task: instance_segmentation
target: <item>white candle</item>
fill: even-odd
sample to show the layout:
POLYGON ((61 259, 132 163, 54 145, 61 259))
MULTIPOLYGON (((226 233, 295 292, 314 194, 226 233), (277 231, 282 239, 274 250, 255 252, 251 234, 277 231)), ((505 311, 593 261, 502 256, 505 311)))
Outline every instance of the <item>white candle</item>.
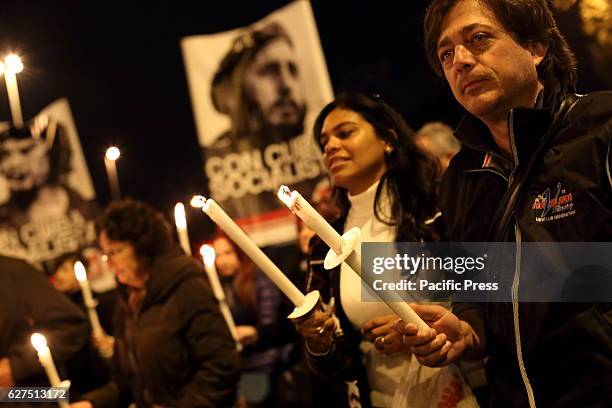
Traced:
MULTIPOLYGON (((344 241, 342 237, 297 191, 291 192, 287 186, 281 186, 277 194, 278 198, 324 241, 323 242, 327 245, 337 254, 343 253, 343 246, 348 245, 344 241)), ((347 247, 347 251, 351 250, 350 254, 346 257, 345 261, 359 276, 361 273, 361 258, 358 246, 353 250, 347 247)))
POLYGON ((101 337, 104 333, 103 329, 100 323, 96 308, 97 303, 94 299, 87 277, 86 270, 82 262, 78 261, 74 263, 74 270, 76 278, 79 283, 86 308, 87 308, 88 315, 92 328, 93 332, 96 337, 101 337))
POLYGON ((119 183, 117 170, 116 165, 116 161, 120 156, 120 151, 117 147, 113 146, 108 148, 105 155, 104 161, 108 179, 109 181, 111 192, 111 196, 113 200, 120 200, 120 187, 119 183))
POLYGON ((23 70, 23 65, 19 57, 13 54, 6 57, 4 61, 3 68, 5 80, 11 113, 14 126, 18 128, 23 127, 23 118, 20 103, 19 93, 17 83, 16 74, 23 70))
MULTIPOLYGON (((51 353, 44 336, 39 333, 33 333, 31 336, 31 341, 37 352, 39 360, 45 371, 51 387, 61 387, 62 383, 52 358, 51 353)), ((68 408, 69 406, 66 401, 58 401, 58 405, 63 408, 68 408)))
MULTIPOLYGON (((339 233, 333 229, 325 219, 296 191, 291 192, 287 186, 281 186, 277 194, 280 200, 299 217, 336 253, 342 252, 343 240, 339 233)), ((403 321, 414 323, 420 330, 426 330, 430 328, 416 313, 413 309, 394 292, 391 296, 394 300, 385 302, 403 321)), ((345 260, 354 272, 360 275, 361 271, 361 262, 360 257, 355 249, 345 260)))
POLYGON ((204 197, 196 196, 192 201, 192 205, 199 207, 224 231, 235 244, 242 249, 245 253, 272 281, 290 300, 296 307, 304 304, 305 296, 287 277, 240 228, 222 209, 214 200, 210 199, 206 200, 204 197))
POLYGON ((190 243, 188 235, 187 224, 186 219, 185 208, 183 204, 179 202, 175 206, 174 211, 175 223, 180 244, 182 248, 187 255, 192 255, 190 243))
POLYGON ((278 198, 301 219, 332 249, 339 254, 342 250, 342 239, 340 235, 297 191, 291 192, 287 186, 281 186, 277 194, 278 198))
POLYGON ((202 256, 205 270, 215 297, 219 303, 220 311, 224 318, 233 337, 240 349, 243 348, 239 341, 235 323, 229 307, 226 301, 225 294, 219 279, 215 264, 215 251, 210 245, 203 245, 200 249, 200 253, 202 256))

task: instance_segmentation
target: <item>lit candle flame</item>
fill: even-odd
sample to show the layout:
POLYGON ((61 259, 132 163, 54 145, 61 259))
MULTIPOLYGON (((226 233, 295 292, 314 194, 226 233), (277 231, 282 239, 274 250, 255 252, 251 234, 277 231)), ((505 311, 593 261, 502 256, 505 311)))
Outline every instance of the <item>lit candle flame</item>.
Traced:
POLYGON ((190 205, 196 208, 203 208, 206 202, 206 198, 200 195, 194 195, 191 200, 190 203, 190 205))
POLYGON ((297 194, 296 194, 289 189, 289 187, 282 185, 279 189, 277 193, 277 197, 288 207, 291 209, 295 204, 297 196, 297 194))
POLYGON ((186 229, 187 227, 186 219, 185 208, 183 204, 179 202, 175 206, 174 211, 175 223, 177 228, 180 229, 186 229))
POLYGON ((18 56, 14 54, 11 54, 6 57, 5 58, 4 62, 5 68, 6 71, 15 74, 22 72, 24 68, 24 66, 21 60, 18 56))
POLYGON ((206 266, 210 266, 214 265, 215 261, 216 254, 214 248, 213 249, 210 245, 204 244, 206 245, 202 245, 200 249, 200 253, 203 258, 204 262, 206 266))
POLYGON ((74 265, 74 270, 76 278, 79 282, 83 282, 87 280, 87 276, 85 267, 81 261, 76 261, 74 265))
POLYGON ((48 348, 46 339, 42 334, 38 333, 33 333, 31 336, 31 340, 32 344, 37 351, 37 352, 41 353, 48 348))
POLYGON ((115 146, 111 146, 106 150, 106 154, 105 155, 108 160, 112 161, 116 161, 120 156, 120 150, 115 146))

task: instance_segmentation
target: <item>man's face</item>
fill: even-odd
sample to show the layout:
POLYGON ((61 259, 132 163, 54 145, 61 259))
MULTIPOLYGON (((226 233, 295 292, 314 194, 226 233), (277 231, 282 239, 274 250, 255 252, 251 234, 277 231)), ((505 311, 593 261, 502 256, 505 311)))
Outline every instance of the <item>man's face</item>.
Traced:
POLYGON ((38 140, 31 138, 24 139, 8 139, 0 145, 0 171, 6 179, 11 191, 28 191, 45 183, 49 175, 50 167, 46 145, 42 140, 38 140))
POLYGON ((245 72, 245 93, 250 102, 260 110, 263 120, 268 127, 290 127, 301 126, 304 119, 305 107, 305 93, 301 80, 297 60, 293 50, 286 40, 280 38, 270 42, 256 54, 245 72))
POLYGON ((437 53, 446 78, 456 99, 466 110, 485 121, 505 119, 509 109, 519 106, 530 107, 534 104, 537 94, 542 87, 538 80, 536 66, 544 59, 546 48, 539 44, 530 44, 526 48, 520 45, 511 34, 507 32, 491 11, 482 6, 478 0, 461 0, 443 17, 441 28, 441 34, 438 40, 437 53))

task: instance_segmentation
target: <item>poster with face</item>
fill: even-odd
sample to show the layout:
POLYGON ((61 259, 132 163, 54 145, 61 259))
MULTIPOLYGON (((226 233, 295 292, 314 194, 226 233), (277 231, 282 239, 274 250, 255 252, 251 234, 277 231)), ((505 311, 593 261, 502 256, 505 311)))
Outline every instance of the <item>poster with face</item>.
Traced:
POLYGON ((207 180, 205 194, 219 203, 222 207, 251 237, 260 247, 294 241, 296 237, 295 218, 277 198, 276 193, 280 185, 288 185, 308 198, 325 175, 320 153, 311 135, 313 122, 319 112, 333 97, 332 91, 311 7, 309 2, 295 2, 246 27, 216 34, 187 37, 181 42, 198 136, 204 160, 204 169, 207 180))
POLYGON ((60 99, 49 105, 21 128, 17 129, 7 122, 0 123, 0 253, 25 260, 39 267, 65 253, 73 252, 90 244, 95 240, 94 220, 97 213, 95 193, 81 148, 79 139, 67 99, 60 99))

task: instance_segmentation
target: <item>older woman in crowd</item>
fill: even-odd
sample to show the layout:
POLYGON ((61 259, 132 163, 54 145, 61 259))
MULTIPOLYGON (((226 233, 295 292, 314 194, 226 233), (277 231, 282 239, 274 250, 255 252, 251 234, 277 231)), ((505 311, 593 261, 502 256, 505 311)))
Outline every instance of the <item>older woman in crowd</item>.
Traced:
POLYGON ((107 385, 88 394, 74 407, 119 407, 134 403, 139 407, 165 406, 180 407, 230 407, 235 403, 239 371, 239 358, 232 338, 200 266, 192 259, 184 255, 171 238, 171 229, 162 214, 143 203, 128 200, 111 204, 104 213, 99 223, 99 242, 119 283, 119 302, 115 319, 115 355, 116 373, 107 385))

